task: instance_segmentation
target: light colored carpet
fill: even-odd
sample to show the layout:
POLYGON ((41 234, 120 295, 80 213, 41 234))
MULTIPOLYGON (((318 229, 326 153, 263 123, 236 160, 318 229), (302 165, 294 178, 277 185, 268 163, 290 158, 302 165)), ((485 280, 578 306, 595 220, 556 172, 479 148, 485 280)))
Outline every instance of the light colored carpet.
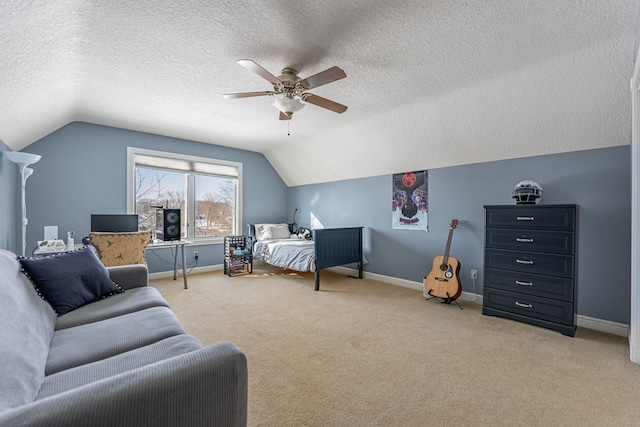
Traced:
POLYGON ((249 366, 249 397, 248 420, 250 426, 640 426, 640 366, 630 362, 627 339, 579 327, 574 339, 550 330, 500 318, 483 316, 479 304, 461 301, 464 310, 432 300, 426 301, 418 291, 365 279, 361 280, 323 271, 320 292, 313 292, 313 274, 289 272, 266 266, 256 266, 254 274, 230 278, 221 272, 189 275, 189 289, 184 291, 181 280, 162 279, 150 282, 165 296, 188 332, 198 337, 205 346, 220 341, 232 341, 246 353, 249 366))

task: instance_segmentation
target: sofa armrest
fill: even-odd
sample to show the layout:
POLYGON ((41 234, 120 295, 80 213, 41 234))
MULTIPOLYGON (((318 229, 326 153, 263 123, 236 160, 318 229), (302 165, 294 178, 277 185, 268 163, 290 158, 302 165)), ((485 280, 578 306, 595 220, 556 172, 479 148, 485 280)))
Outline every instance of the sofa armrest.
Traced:
POLYGON ((247 395, 248 379, 247 362, 245 354, 231 343, 223 342, 130 371, 16 408, 12 410, 0 413, 0 425, 25 426, 106 426, 173 426, 177 425, 194 426, 247 426, 247 395))
POLYGON ((148 286, 148 275, 149 275, 147 266, 143 264, 133 264, 131 265, 107 267, 112 280, 125 289, 132 289, 132 288, 148 286))

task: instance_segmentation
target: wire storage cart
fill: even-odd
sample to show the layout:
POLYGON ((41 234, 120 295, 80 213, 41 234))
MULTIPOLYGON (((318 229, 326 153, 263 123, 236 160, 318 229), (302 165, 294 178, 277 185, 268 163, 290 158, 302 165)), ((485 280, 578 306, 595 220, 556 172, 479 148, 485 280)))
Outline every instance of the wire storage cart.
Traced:
POLYGON ((253 265, 252 242, 252 238, 249 236, 226 236, 224 239, 224 274, 231 276, 242 273, 252 273, 253 265))

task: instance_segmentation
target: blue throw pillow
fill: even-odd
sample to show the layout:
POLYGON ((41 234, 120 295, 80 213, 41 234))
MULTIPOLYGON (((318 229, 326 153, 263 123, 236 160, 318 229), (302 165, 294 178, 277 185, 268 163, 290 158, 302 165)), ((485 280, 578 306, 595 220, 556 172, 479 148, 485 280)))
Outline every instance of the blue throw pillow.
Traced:
POLYGON ((78 250, 42 258, 18 257, 22 270, 31 281, 39 295, 52 306, 58 317, 89 303, 97 301, 106 297, 124 292, 110 277, 107 269, 98 258, 93 247, 89 246, 78 250))

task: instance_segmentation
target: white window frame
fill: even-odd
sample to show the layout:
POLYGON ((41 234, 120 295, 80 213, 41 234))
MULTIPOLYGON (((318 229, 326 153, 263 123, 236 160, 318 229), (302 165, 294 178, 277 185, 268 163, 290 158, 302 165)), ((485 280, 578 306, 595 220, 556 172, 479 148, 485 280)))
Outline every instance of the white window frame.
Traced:
MULTIPOLYGON (((152 150, 134 147, 127 147, 127 213, 135 214, 136 203, 135 196, 135 174, 136 156, 148 156, 174 160, 186 161, 195 165, 201 164, 205 169, 207 165, 232 167, 237 169, 238 173, 238 184, 236 187, 235 202, 234 223, 235 234, 241 234, 242 228, 242 199, 243 177, 242 163, 237 162, 182 154, 171 152, 152 150)), ((187 228, 187 239, 191 241, 195 244, 217 244, 223 242, 225 236, 213 237, 203 237, 195 238, 195 213, 194 209, 189 209, 186 220, 187 228)), ((191 205, 195 206, 195 187, 193 180, 189 180, 187 187, 187 202, 191 205)), ((175 171, 184 173, 193 172, 198 172, 192 169, 188 171, 176 168, 175 171)), ((172 170, 170 167, 166 170, 172 170)))

